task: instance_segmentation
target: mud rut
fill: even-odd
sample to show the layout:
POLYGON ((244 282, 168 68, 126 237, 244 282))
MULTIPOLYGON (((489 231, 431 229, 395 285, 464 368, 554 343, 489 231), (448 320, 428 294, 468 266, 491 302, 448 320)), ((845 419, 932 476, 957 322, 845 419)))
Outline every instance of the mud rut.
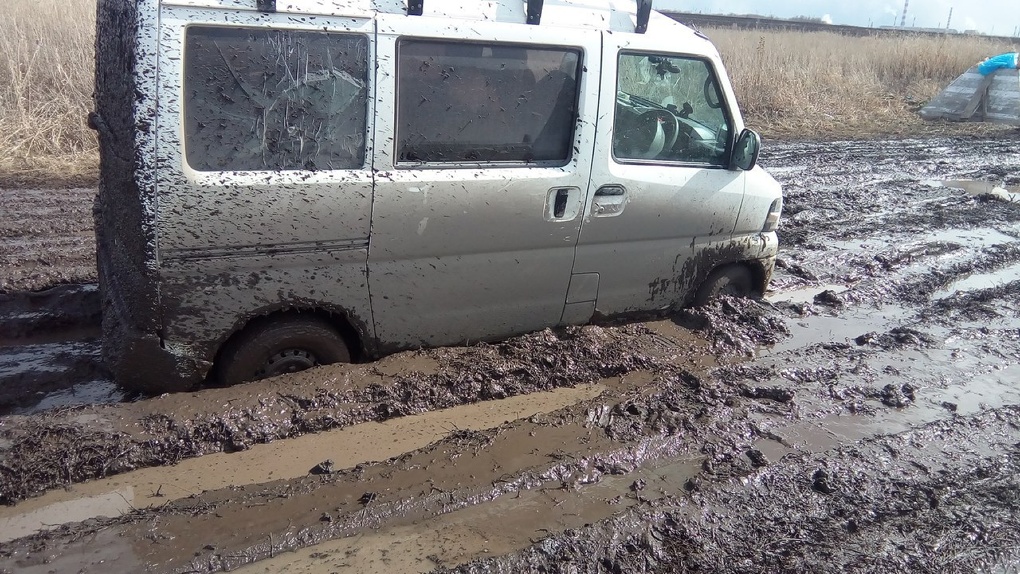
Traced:
POLYGON ((496 345, 406 353, 368 365, 336 366, 230 389, 212 389, 155 398, 128 397, 106 378, 98 357, 96 301, 87 220, 91 191, 1 192, 5 216, 0 236, 2 334, 0 342, 0 495, 0 571, 35 572, 364 572, 445 571, 468 572, 1011 572, 1020 564, 1020 206, 939 185, 940 181, 979 179, 1009 186, 1020 184, 1019 138, 993 140, 965 139, 770 144, 762 161, 787 188, 781 260, 772 291, 764 302, 729 300, 655 321, 541 332, 496 345))

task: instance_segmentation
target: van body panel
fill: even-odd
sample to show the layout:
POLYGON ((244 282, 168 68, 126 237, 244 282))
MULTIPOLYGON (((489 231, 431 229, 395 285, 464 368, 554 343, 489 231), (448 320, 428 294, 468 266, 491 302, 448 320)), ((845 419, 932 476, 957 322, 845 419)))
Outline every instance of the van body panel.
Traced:
MULTIPOLYGON (((369 265, 374 319, 378 338, 395 348, 450 344, 492 339, 557 324, 562 316, 581 219, 580 212, 590 173, 590 152, 597 101, 598 74, 580 71, 579 118, 569 144, 570 156, 565 165, 489 164, 454 163, 450 164, 401 162, 393 145, 379 145, 376 150, 377 175, 369 265), (564 201, 562 218, 549 217, 550 198, 562 192, 564 201)), ((379 94, 396 94, 410 80, 396 77, 399 38, 479 42, 478 46, 509 45, 504 38, 514 38, 513 46, 555 46, 581 53, 581 69, 597 69, 590 61, 600 57, 599 34, 580 31, 566 42, 557 30, 540 26, 515 27, 497 23, 380 15, 379 20, 379 94)), ((497 106, 529 106, 531 93, 492 94, 479 87, 477 100, 501 99, 497 106)), ((385 102, 379 101, 379 117, 394 118, 417 110, 384 110, 385 102)), ((375 135, 378 142, 391 142, 399 135, 381 130, 375 135)), ((444 65, 423 56, 418 66, 426 68, 444 65)), ((469 117, 456 129, 471 130, 470 122, 483 120, 469 117)), ((458 75, 464 66, 450 66, 450 73, 458 75)), ((539 91, 543 78, 536 78, 534 90, 539 91)))
POLYGON ((782 197, 781 185, 767 172, 759 166, 745 173, 747 182, 744 197, 734 230, 735 235, 740 236, 754 234, 762 229, 773 201, 782 197))
POLYGON ((99 191, 94 208, 98 276, 103 312, 103 360, 117 380, 128 383, 149 378, 149 367, 174 375, 187 376, 190 365, 179 363, 160 348, 158 334, 160 327, 158 272, 155 257, 157 231, 156 216, 156 146, 154 129, 139 129, 153 126, 158 115, 157 99, 159 0, 138 0, 131 2, 100 1, 97 8, 97 53, 106 55, 97 61, 94 100, 95 107, 89 123, 97 129, 100 147, 100 174, 99 191))
MULTIPOLYGON (((365 326, 364 338, 373 338, 366 278, 374 174, 371 169, 374 98, 363 96, 363 132, 354 139, 365 150, 357 164, 340 168, 289 166, 259 169, 258 151, 242 160, 216 146, 241 148, 253 145, 281 148, 292 143, 272 140, 270 135, 307 139, 295 147, 342 144, 310 140, 309 134, 324 133, 323 127, 303 125, 316 120, 281 110, 308 91, 345 88, 374 94, 372 19, 296 18, 282 14, 236 13, 225 26, 222 13, 201 9, 164 6, 160 38, 161 58, 184 65, 165 66, 159 77, 159 208, 157 216, 162 307, 165 343, 209 366, 220 344, 250 319, 279 308, 327 308, 365 326), (330 70, 299 65, 313 59, 325 26, 340 43, 329 44, 327 57, 361 58, 366 77, 356 78, 332 61, 334 78, 330 70), (201 88, 222 96, 222 116, 198 108, 205 102, 189 103, 189 99, 202 98, 201 88), (190 107, 210 117, 204 121, 229 123, 233 126, 189 125, 190 107), (250 170, 213 170, 204 165, 211 162, 257 164, 250 170), (366 51, 353 55, 335 52, 348 38, 366 51), (251 80, 251 66, 270 74, 263 85, 251 80), (198 155, 188 149, 204 138, 213 138, 198 155), (197 32, 212 39, 205 44, 188 38, 197 32), (202 135, 202 130, 216 130, 213 136, 202 135), (247 48, 239 54, 237 41, 247 48), (248 98, 257 103, 246 108, 248 98), (202 161, 202 169, 190 165, 202 161)), ((309 157, 331 161, 337 158, 321 154, 309 157)))

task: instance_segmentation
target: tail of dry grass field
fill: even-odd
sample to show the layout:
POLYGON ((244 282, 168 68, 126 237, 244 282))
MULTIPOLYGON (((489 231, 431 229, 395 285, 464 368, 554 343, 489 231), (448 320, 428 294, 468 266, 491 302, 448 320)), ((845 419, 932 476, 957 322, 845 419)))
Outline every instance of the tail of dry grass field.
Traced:
MULTIPOLYGON (((762 32, 715 29, 707 32, 721 51, 747 122, 768 135, 782 137, 850 137, 923 133, 938 125, 922 122, 915 112, 950 82, 970 67, 988 57, 1018 49, 1006 41, 972 36, 899 36, 849 37, 833 33, 762 32)), ((990 129, 974 124, 964 124, 958 127, 965 130, 990 129)))
MULTIPOLYGON (((1017 48, 978 37, 887 37, 853 38, 827 33, 763 32, 717 29, 707 31, 723 54, 748 124, 773 137, 847 138, 923 132, 932 129, 917 118, 914 110, 967 68, 986 57, 1017 48)), ((95 179, 98 155, 95 135, 85 125, 92 101, 95 0, 4 0, 5 13, 0 22, 0 187, 18 182, 95 179)), ((978 130, 973 124, 961 129, 978 130)))
POLYGON ((86 125, 87 114, 92 106, 95 0, 4 0, 4 16, 0 20, 0 174, 18 176, 29 179, 57 176, 64 180, 78 176, 95 177, 98 156, 96 138, 86 125))

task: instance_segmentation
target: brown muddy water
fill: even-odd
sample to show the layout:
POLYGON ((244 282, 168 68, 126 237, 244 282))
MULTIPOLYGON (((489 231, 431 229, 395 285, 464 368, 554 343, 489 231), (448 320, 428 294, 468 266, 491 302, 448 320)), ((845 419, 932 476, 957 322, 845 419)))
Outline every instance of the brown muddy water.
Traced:
POLYGON ((87 191, 1 191, 0 202, 11 216, 0 228, 0 501, 0 571, 17 572, 812 572, 1016 572, 1020 567, 1020 208, 1015 200, 1020 170, 1016 138, 769 144, 761 161, 786 187, 781 256, 772 290, 763 301, 726 300, 659 320, 541 332, 498 344, 403 353, 372 364, 327 367, 258 383, 150 398, 127 395, 108 379, 99 358, 87 191))

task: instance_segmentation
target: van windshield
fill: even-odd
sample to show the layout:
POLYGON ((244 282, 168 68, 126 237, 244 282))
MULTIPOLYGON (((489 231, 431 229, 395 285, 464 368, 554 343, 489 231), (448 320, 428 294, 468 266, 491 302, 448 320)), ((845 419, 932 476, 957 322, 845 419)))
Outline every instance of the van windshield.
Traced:
POLYGON ((732 130, 726 107, 714 71, 708 61, 693 57, 624 53, 619 56, 613 150, 615 158, 625 160, 649 160, 726 165, 732 130))

